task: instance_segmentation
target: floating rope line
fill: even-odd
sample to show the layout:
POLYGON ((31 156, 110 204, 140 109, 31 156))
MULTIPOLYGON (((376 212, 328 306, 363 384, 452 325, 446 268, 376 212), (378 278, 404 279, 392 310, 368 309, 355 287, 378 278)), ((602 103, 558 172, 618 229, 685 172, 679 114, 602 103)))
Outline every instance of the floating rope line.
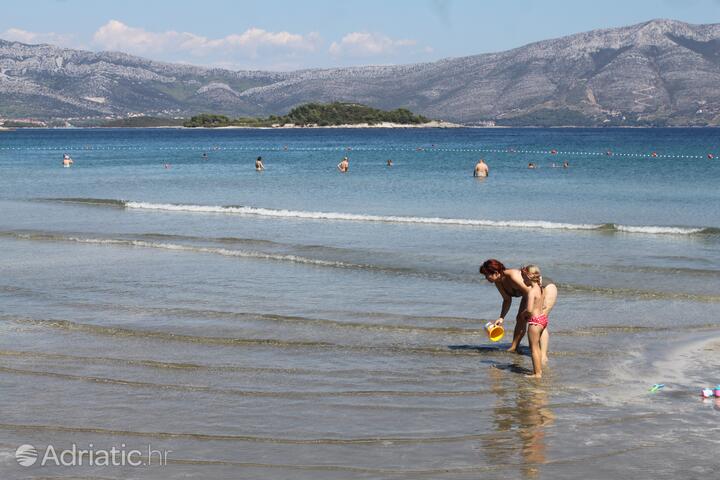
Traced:
POLYGON ((353 147, 288 147, 238 146, 159 146, 153 147, 130 145, 75 146, 67 145, 62 147, 34 147, 0 146, 0 151, 40 151, 73 153, 99 151, 201 151, 207 153, 229 151, 264 152, 401 152, 412 152, 423 153, 442 152, 465 153, 488 153, 513 155, 517 154, 528 155, 577 156, 603 156, 661 158, 674 159, 715 159, 717 154, 713 153, 701 154, 661 154, 656 152, 640 153, 605 151, 563 151, 555 149, 520 149, 464 148, 414 147, 369 147, 365 146, 353 147))

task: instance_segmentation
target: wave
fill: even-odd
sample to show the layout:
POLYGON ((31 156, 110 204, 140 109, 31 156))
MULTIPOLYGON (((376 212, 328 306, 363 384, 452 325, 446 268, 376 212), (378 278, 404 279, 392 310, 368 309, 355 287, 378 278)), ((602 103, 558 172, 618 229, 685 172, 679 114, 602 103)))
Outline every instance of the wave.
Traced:
POLYGON ((685 332, 692 331, 696 332, 709 331, 716 331, 720 329, 720 325, 711 323, 700 323, 698 324, 684 324, 672 326, 651 326, 617 325, 590 326, 577 328, 570 330, 560 330, 552 331, 553 335, 569 336, 573 337, 580 336, 603 336, 652 333, 659 332, 685 332))
POLYGON ((138 329, 73 322, 68 320, 41 320, 23 317, 0 315, 0 318, 17 323, 42 326, 65 331, 73 331, 96 335, 116 337, 134 337, 174 342, 195 343, 211 345, 246 346, 268 346, 282 348, 316 348, 314 349, 342 347, 333 343, 318 341, 306 341, 260 338, 247 338, 199 336, 161 331, 138 329))
POLYGON ((720 302, 720 295, 697 294, 682 292, 654 291, 629 288, 618 288, 573 284, 567 284, 557 283, 558 289, 566 293, 595 296, 600 296, 620 298, 629 298, 647 300, 675 300, 708 303, 716 303, 720 302))
POLYGON ((106 206, 109 207, 125 208, 127 202, 123 200, 110 199, 92 198, 68 197, 63 197, 61 198, 42 198, 38 200, 43 201, 69 203, 74 203, 88 205, 106 206))
POLYGON ((61 303, 74 309, 99 310, 109 312, 124 312, 154 315, 209 319, 252 320, 283 322, 294 324, 320 324, 339 327, 358 328, 360 324, 367 328, 392 329, 396 328, 400 331, 422 331, 463 333, 466 329, 458 327, 430 327, 414 326, 418 322, 429 322, 433 324, 462 324, 483 325, 490 320, 476 317, 452 316, 439 316, 371 311, 365 311, 329 310, 324 313, 330 316, 339 316, 365 320, 372 320, 368 323, 352 322, 315 317, 309 317, 271 313, 248 312, 231 310, 200 309, 185 307, 169 307, 145 306, 111 303, 97 303, 73 301, 61 303), (392 324, 383 323, 388 320, 392 320, 392 324))
POLYGON ((706 227, 656 226, 639 226, 610 223, 573 223, 538 220, 495 220, 456 218, 361 214, 264 208, 251 206, 231 205, 222 206, 167 203, 158 203, 88 198, 54 198, 43 200, 94 205, 121 207, 134 210, 223 214, 231 214, 247 216, 309 220, 323 220, 386 223, 503 228, 587 231, 612 232, 640 234, 673 235, 720 234, 720 228, 706 227))
MULTIPOLYGON (((130 246, 212 254, 234 257, 297 263, 311 266, 374 271, 381 273, 451 281, 459 281, 484 284, 484 279, 478 276, 464 275, 441 272, 425 272, 417 269, 369 264, 357 264, 345 262, 316 259, 288 254, 276 254, 220 248, 194 246, 169 243, 160 243, 135 240, 68 237, 59 236, 53 240, 67 241, 90 244, 130 246)), ((616 288, 587 285, 558 283, 557 287, 568 293, 597 295, 601 296, 653 300, 682 300, 707 303, 720 303, 720 295, 695 294, 691 293, 643 290, 630 288, 616 288)))
MULTIPOLYGON (((174 251, 219 255, 229 257, 297 263, 316 267, 335 268, 366 271, 433 280, 485 284, 484 279, 478 275, 424 270, 408 267, 399 267, 375 264, 353 263, 313 258, 290 254, 269 253, 249 250, 233 249, 141 240, 74 236, 47 232, 0 231, 0 236, 37 241, 49 241, 72 242, 87 244, 150 248, 174 251)), ((610 287, 576 284, 557 283, 558 288, 562 289, 564 293, 584 295, 653 300, 681 300, 708 303, 720 303, 720 295, 697 294, 693 293, 643 290, 623 287, 610 287)), ((704 271, 700 274, 708 275, 704 271)), ((0 293, 4 288, 0 287, 0 293)))
MULTIPOLYGON (((265 346, 279 348, 341 349, 360 350, 386 349, 382 347, 366 345, 345 345, 319 341, 307 341, 255 338, 247 338, 200 336, 162 331, 98 325, 57 319, 43 320, 25 317, 0 315, 0 319, 16 323, 41 326, 66 331, 73 331, 96 335, 115 337, 132 337, 164 341, 213 345, 236 346, 265 346)), ((441 351, 448 352, 448 350, 437 347, 431 347, 426 349, 422 347, 398 348, 414 352, 428 351, 432 353, 436 353, 441 351)), ((393 346, 387 349, 394 350, 393 346)))
POLYGON ((615 230, 619 232, 630 233, 658 234, 677 235, 710 234, 716 234, 720 233, 720 229, 704 227, 698 227, 694 228, 690 227, 649 226, 637 226, 613 225, 615 230))
POLYGON ((321 220, 357 221, 364 222, 445 225, 528 229, 610 231, 629 233, 683 235, 689 235, 701 233, 720 233, 720 229, 701 227, 641 226, 624 225, 611 223, 597 224, 580 224, 539 220, 491 220, 433 217, 398 216, 388 216, 380 215, 274 209, 245 206, 211 206, 180 204, 159 204, 143 202, 126 202, 125 207, 129 209, 152 210, 184 212, 237 214, 251 216, 321 220))
MULTIPOLYGON (((135 338, 165 342, 175 342, 205 345, 238 346, 242 347, 255 346, 284 350, 293 349, 297 350, 302 349, 354 352, 374 356, 380 355, 441 356, 496 356, 503 357, 510 355, 502 345, 489 346, 481 344, 426 345, 410 346, 403 344, 392 344, 384 345, 335 343, 318 341, 298 341, 277 339, 200 336, 163 331, 96 325, 56 319, 39 319, 24 317, 0 315, 1 319, 15 323, 31 325, 70 332, 77 332, 101 336, 135 338)), ((553 355, 559 357, 605 358, 615 356, 619 353, 613 350, 595 351, 568 351, 554 350, 553 355)), ((476 337, 483 337, 483 333, 477 333, 476 337)))
MULTIPOLYGON (((0 231, 0 237, 9 237, 23 240, 42 241, 72 242, 86 244, 152 248, 157 249, 218 255, 230 257, 287 262, 319 267, 372 271, 389 274, 450 281, 465 281, 483 283, 483 279, 477 276, 422 270, 406 267, 347 262, 306 257, 300 255, 276 253, 248 250, 213 247, 176 243, 147 241, 124 238, 81 237, 76 235, 62 234, 47 232, 21 231, 0 231)), ((241 239, 220 239, 219 243, 254 243, 252 240, 245 241, 241 239)), ((211 243, 214 239, 202 239, 211 243)), ((186 237, 181 239, 192 239, 192 237, 186 237)), ((262 244, 263 240, 256 242, 262 244)))
POLYGON ((486 390, 354 390, 294 391, 280 390, 276 391, 256 390, 244 390, 187 384, 173 384, 137 381, 119 378, 79 375, 38 370, 31 370, 0 366, 0 373, 33 376, 41 376, 71 381, 81 381, 93 383, 150 389, 184 391, 202 393, 231 395, 247 397, 273 398, 277 397, 288 398, 360 397, 390 396, 401 397, 446 397, 469 396, 483 396, 493 394, 486 390))
MULTIPOLYGON (((469 355, 474 356, 479 354, 504 356, 509 354, 502 348, 475 344, 411 346, 400 344, 383 345, 334 343, 319 341, 301 341, 266 338, 249 338, 201 336, 164 331, 99 325, 58 319, 42 319, 0 314, 0 320, 23 325, 28 325, 69 332, 76 332, 92 335, 115 338, 133 338, 163 342, 173 342, 211 346, 246 347, 263 347, 283 350, 300 349, 337 351, 350 351, 362 354, 379 355, 400 355, 459 356, 469 355)), ((563 351, 554 351, 553 355, 565 357, 579 356, 590 357, 617 355, 617 352, 609 351, 599 352, 585 351, 581 352, 563 351)), ((482 337, 479 332, 476 337, 482 337)))
POLYGON ((373 268, 373 265, 359 265, 343 262, 309 258, 287 254, 275 254, 243 250, 196 246, 173 243, 126 239, 83 237, 58 234, 22 232, 0 232, 0 236, 11 236, 18 239, 48 241, 62 241, 101 245, 114 245, 153 248, 180 251, 188 251, 200 253, 208 253, 226 256, 284 261, 328 267, 347 268, 373 268))
POLYGON ((192 432, 164 432, 122 430, 94 427, 78 427, 58 425, 23 424, 13 424, 1 423, 0 430, 24 431, 31 432, 51 432, 97 434, 112 436, 125 436, 146 437, 164 439, 181 439, 201 441, 227 441, 284 444, 300 444, 315 445, 326 444, 333 445, 374 444, 385 445, 389 443, 401 444, 456 442, 481 439, 497 435, 493 433, 469 434, 454 436, 420 437, 402 436, 376 436, 353 438, 291 438, 265 437, 244 435, 200 433, 192 432))
MULTIPOLYGON (((329 368, 317 369, 290 367, 274 367, 235 365, 226 363, 220 364, 177 362, 130 358, 61 354, 32 351, 0 350, 0 358, 13 358, 37 360, 52 360, 56 365, 60 362, 69 362, 80 363, 84 365, 93 364, 120 365, 165 370, 192 371, 230 372, 271 375, 321 376, 326 379, 331 376, 343 378, 349 376, 353 378, 357 378, 362 375, 374 375, 386 377, 417 378, 419 372, 406 369, 401 371, 379 370, 364 368, 329 368)), ((461 369, 436 369, 435 374, 448 376, 453 375, 463 375, 468 373, 461 369)))
POLYGON ((187 241, 204 242, 228 244, 235 244, 282 248, 285 247, 291 247, 298 248, 302 246, 278 242, 270 240, 253 238, 227 237, 210 237, 175 234, 152 233, 143 233, 132 236, 152 240, 172 240, 187 241))
MULTIPOLYGON (((254 321, 269 322, 297 326, 304 326, 328 328, 401 333, 452 335, 475 335, 482 332, 480 326, 485 324, 490 319, 465 318, 464 321, 475 324, 478 328, 466 328, 447 326, 440 326, 432 327, 409 325, 344 321, 319 318, 263 313, 242 312, 204 309, 195 309, 179 307, 147 307, 111 304, 95 304, 73 303, 73 307, 93 310, 117 312, 122 311, 162 316, 209 319, 224 319, 232 321, 254 321)), ((408 320, 417 320, 423 317, 408 316, 408 320)))
POLYGON ((601 228, 603 225, 561 223, 545 221, 503 221, 433 217, 391 216, 329 212, 287 210, 283 209, 273 209, 245 206, 211 206, 176 204, 158 204, 142 202, 126 202, 126 208, 133 209, 172 211, 208 213, 223 213, 253 216, 289 218, 320 220, 336 220, 370 222, 469 226, 562 229, 591 230, 601 228))
MULTIPOLYGON (((555 268, 567 268, 585 270, 594 270, 615 273, 630 273, 634 274, 639 273, 659 274, 665 276, 674 276, 681 275, 701 277, 715 277, 720 276, 720 270, 716 269, 669 266, 654 266, 630 264, 626 265, 611 264, 605 265, 582 263, 559 262, 552 265, 555 268)), ((697 261, 698 258, 685 257, 678 259, 686 262, 697 261)), ((675 257, 654 257, 663 260, 679 260, 675 257)))

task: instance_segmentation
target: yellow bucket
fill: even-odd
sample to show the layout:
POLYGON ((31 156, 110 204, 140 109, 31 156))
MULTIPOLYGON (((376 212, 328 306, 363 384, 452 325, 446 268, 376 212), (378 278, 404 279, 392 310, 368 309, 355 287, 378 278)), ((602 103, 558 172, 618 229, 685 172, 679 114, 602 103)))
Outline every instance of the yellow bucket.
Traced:
POLYGON ((502 339, 504 335, 504 328, 499 325, 495 325, 494 322, 486 322, 485 329, 489 339, 493 342, 496 342, 502 339))

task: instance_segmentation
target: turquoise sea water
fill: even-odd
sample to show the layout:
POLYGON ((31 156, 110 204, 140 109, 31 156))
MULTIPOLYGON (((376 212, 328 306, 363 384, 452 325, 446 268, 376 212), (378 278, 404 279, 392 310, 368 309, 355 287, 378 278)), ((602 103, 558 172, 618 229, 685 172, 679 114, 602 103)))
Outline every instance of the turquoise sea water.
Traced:
POLYGON ((484 129, 98 130, 26 130, 0 133, 0 382, 0 470, 2 478, 86 477, 91 478, 621 478, 705 477, 717 471, 719 402, 699 400, 700 388, 720 383, 720 195, 717 188, 720 170, 718 129, 484 129), (481 325, 499 315, 501 298, 476 270, 486 258, 498 258, 510 266, 536 262, 559 287, 559 300, 550 318, 551 364, 542 381, 527 380, 530 356, 508 354, 484 337, 481 325), (72 444, 173 450, 165 467, 21 467, 14 451, 21 444, 69 448, 72 444), (492 172, 486 180, 471 177, 476 159, 485 158, 492 172), (347 154, 350 172, 341 175, 334 166, 347 154), (61 168, 62 153, 73 155, 74 167, 61 168), (253 167, 260 154, 267 170, 258 174, 253 167), (656 382, 667 386, 655 394, 647 391, 656 382))

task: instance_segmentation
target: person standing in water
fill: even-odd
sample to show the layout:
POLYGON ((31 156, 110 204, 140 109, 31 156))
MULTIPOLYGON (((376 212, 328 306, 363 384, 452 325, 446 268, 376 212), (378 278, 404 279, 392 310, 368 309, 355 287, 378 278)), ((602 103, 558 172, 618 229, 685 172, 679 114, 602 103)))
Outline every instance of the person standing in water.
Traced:
POLYGON ((68 168, 72 166, 74 162, 73 161, 69 154, 64 154, 63 157, 63 167, 68 168))
POLYGON ((261 156, 258 156, 255 162, 255 167, 256 171, 262 171, 265 169, 262 158, 261 156))
POLYGON ((349 169, 349 161, 348 157, 344 157, 341 162, 337 165, 338 170, 343 173, 347 173, 349 169))
POLYGON ((474 177, 487 177, 489 174, 489 168, 487 164, 485 163, 484 159, 480 159, 475 166, 473 174, 474 177))
MULTIPOLYGON (((495 259, 487 259, 480 267, 479 272, 485 276, 486 280, 495 285, 503 300, 500 316, 494 323, 502 324, 512 304, 512 299, 518 297, 522 299, 519 306, 511 345, 507 351, 516 352, 519 345, 526 332, 526 320, 523 314, 527 308, 527 299, 531 288, 526 284, 520 269, 506 269, 503 263, 495 259)), ((544 287, 545 293, 543 307, 543 312, 548 316, 557 299, 557 287, 551 283, 544 287)), ((542 341, 549 342, 549 335, 542 341)))
POLYGON ((525 376, 533 378, 542 378, 542 366, 547 363, 547 352, 548 342, 543 340, 543 336, 547 337, 548 316, 544 311, 545 298, 545 292, 542 286, 542 278, 540 270, 536 265, 528 265, 520 269, 524 282, 529 288, 527 299, 527 309, 523 314, 527 323, 528 336, 532 359, 533 369, 533 374, 525 376))

